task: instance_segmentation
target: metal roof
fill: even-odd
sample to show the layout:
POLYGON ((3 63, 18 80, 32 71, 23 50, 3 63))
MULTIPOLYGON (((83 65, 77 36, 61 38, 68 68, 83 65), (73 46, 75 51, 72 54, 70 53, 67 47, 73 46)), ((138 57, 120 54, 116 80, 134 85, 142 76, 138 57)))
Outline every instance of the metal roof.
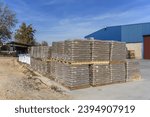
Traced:
POLYGON ((9 45, 21 47, 28 47, 32 46, 32 45, 20 43, 18 42, 13 41, 6 44, 9 45))
POLYGON ((93 33, 86 36, 84 37, 87 38, 93 37, 94 39, 107 40, 123 41, 124 42, 143 42, 143 35, 150 35, 150 22, 148 22, 146 23, 131 24, 116 26, 112 26, 104 28, 93 33))

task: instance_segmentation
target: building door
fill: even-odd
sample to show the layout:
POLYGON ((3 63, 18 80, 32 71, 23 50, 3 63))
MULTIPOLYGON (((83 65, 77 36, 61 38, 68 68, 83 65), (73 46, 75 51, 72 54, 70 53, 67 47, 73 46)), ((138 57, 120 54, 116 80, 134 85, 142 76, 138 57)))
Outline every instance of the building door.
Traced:
POLYGON ((146 35, 145 37, 144 35, 144 59, 150 59, 150 35, 146 35))

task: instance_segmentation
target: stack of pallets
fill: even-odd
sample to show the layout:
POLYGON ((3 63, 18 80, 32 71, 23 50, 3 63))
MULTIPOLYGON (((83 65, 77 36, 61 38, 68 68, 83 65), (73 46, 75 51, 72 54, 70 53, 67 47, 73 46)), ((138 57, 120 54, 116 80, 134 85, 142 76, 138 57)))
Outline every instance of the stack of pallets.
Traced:
POLYGON ((127 53, 126 48, 126 44, 123 42, 119 42, 111 41, 113 42, 109 42, 111 43, 110 48, 110 61, 125 61, 127 53))
POLYGON ((54 79, 59 82, 72 89, 74 88, 85 87, 89 86, 89 70, 88 65, 81 65, 83 64, 74 65, 71 63, 77 62, 75 63, 81 62, 79 63, 86 62, 87 62, 91 60, 91 56, 90 49, 91 51, 90 41, 84 40, 67 40, 63 42, 57 42, 53 43, 52 48, 52 58, 55 60, 51 62, 51 74, 54 79))
POLYGON ((57 58, 61 59, 59 60, 64 60, 64 41, 59 41, 61 42, 57 42, 57 58))
POLYGON ((65 46, 64 51, 65 59, 66 61, 75 62, 87 62, 91 61, 91 48, 90 41, 88 40, 69 40, 65 41, 65 46))
POLYGON ((90 83, 92 86, 96 86, 110 84, 111 82, 110 71, 109 64, 94 64, 89 67, 91 67, 90 70, 91 74, 90 72, 90 83))
POLYGON ((63 68, 64 72, 64 77, 63 81, 64 80, 63 84, 67 87, 69 87, 71 89, 78 89, 88 87, 90 86, 89 81, 89 65, 74 65, 64 64, 63 68))
POLYGON ((109 84, 111 80, 110 79, 110 70, 109 66, 110 50, 110 42, 106 41, 91 40, 91 58, 94 63, 90 65, 90 84, 93 86, 97 86, 102 85, 109 84))
POLYGON ((126 69, 127 75, 126 73, 127 77, 126 75, 126 81, 130 81, 140 79, 141 78, 140 67, 139 69, 140 65, 138 60, 128 59, 126 61, 126 69))
POLYGON ((46 60, 50 58, 51 58, 51 49, 53 48, 46 46, 39 46, 40 48, 40 58, 44 60, 46 60))
POLYGON ((55 62, 55 76, 54 77, 57 82, 63 83, 64 82, 63 71, 63 63, 59 62, 55 62))
POLYGON ((52 48, 51 57, 53 58, 57 58, 57 42, 53 42, 52 44, 52 48))
POLYGON ((110 55, 110 42, 106 41, 98 41, 94 40, 90 42, 92 42, 91 48, 92 46, 91 50, 92 52, 91 53, 92 57, 92 61, 109 61, 110 55))
POLYGON ((126 76, 125 62, 126 58, 126 52, 127 54, 126 50, 126 46, 125 43, 121 42, 116 42, 112 41, 110 46, 110 67, 111 79, 112 83, 123 82, 125 82, 126 76))
POLYGON ((79 64, 64 64, 64 68, 63 68, 65 72, 65 76, 64 79, 65 83, 64 85, 72 89, 76 89, 84 87, 89 87, 89 65, 87 64, 81 64, 84 62, 90 62, 91 60, 91 41, 87 40, 81 40, 75 39, 77 40, 69 40, 65 41, 65 50, 64 52, 65 56, 65 60, 71 63, 81 63, 79 64))
POLYGON ((51 58, 51 47, 49 46, 34 46, 32 47, 31 48, 30 54, 31 58, 31 67, 36 71, 37 71, 43 75, 47 75, 50 76, 51 65, 50 64, 51 62, 49 61, 48 63, 47 60, 51 58))
POLYGON ((110 41, 90 40, 76 39, 74 40, 69 40, 57 42, 53 42, 51 47, 35 47, 31 48, 31 65, 34 69, 42 74, 49 74, 53 79, 67 87, 71 89, 75 89, 87 87, 91 86, 96 86, 109 84, 113 83, 124 82, 129 81, 140 75, 139 69, 138 65, 139 65, 137 61, 133 61, 127 60, 126 62, 126 47, 125 43, 119 42, 110 41), (46 60, 49 59, 49 61, 46 60))
POLYGON ((57 62, 55 61, 51 61, 50 68, 51 66, 51 69, 50 74, 53 79, 56 79, 56 64, 57 62))
POLYGON ((122 63, 117 62, 119 63, 111 63, 110 66, 111 80, 112 84, 113 83, 125 82, 126 76, 125 62, 120 62, 122 63))

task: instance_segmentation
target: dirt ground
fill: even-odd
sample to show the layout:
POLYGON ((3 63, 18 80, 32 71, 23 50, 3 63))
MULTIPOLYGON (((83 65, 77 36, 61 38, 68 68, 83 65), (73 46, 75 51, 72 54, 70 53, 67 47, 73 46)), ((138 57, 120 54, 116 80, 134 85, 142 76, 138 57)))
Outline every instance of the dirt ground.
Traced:
POLYGON ((15 99, 22 100, 26 99, 35 100, 59 99, 70 99, 71 97, 64 92, 59 86, 53 84, 49 85, 47 85, 40 80, 40 76, 35 75, 35 74, 28 70, 27 70, 25 66, 18 63, 16 58, 12 58, 0 57, 0 99, 15 99))

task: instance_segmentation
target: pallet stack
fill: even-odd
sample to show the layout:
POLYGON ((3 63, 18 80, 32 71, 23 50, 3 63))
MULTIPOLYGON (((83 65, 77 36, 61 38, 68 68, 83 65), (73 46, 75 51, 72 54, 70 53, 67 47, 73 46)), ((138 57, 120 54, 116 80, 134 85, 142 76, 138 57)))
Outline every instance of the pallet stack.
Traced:
POLYGON ((51 76, 49 75, 51 68, 50 63, 52 62, 47 62, 47 59, 51 58, 51 47, 47 46, 34 46, 32 47, 31 48, 30 54, 31 58, 31 67, 36 71, 37 71, 43 75, 51 76))
POLYGON ((111 76, 110 74, 111 78, 111 82, 114 83, 118 83, 121 82, 119 83, 124 82, 126 81, 125 78, 126 80, 126 75, 125 62, 120 62, 116 63, 110 63, 110 72, 111 76))
POLYGON ((64 83, 63 83, 65 86, 70 88, 71 89, 78 89, 88 87, 90 87, 89 80, 89 65, 74 65, 64 64, 64 67, 63 68, 65 72, 64 73, 64 83))
POLYGON ((59 41, 61 42, 57 42, 57 58, 61 59, 59 60, 64 60, 64 43, 65 45, 64 41, 59 41))
POLYGON ((94 63, 90 65, 90 83, 92 86, 96 86, 108 84, 110 83, 110 69, 109 65, 110 51, 110 42, 106 41, 104 41, 92 40, 91 43, 91 58, 94 63))
POLYGON ((63 63, 59 62, 55 62, 55 69, 54 73, 55 71, 55 76, 53 75, 56 81, 60 83, 63 83, 64 82, 63 69, 63 63))
POLYGON ((111 79, 112 83, 125 82, 126 76, 125 62, 126 58, 126 52, 127 54, 126 50, 126 46, 125 43, 121 42, 117 42, 111 41, 113 42, 109 42, 111 43, 110 50, 110 67, 111 79))
POLYGON ((139 66, 138 62, 134 61, 126 61, 126 47, 125 43, 119 42, 110 41, 86 40, 77 39, 75 40, 69 40, 57 42, 53 42, 51 47, 32 47, 31 50, 31 65, 34 69, 42 74, 48 74, 56 81, 71 89, 75 89, 87 87, 92 86, 97 86, 109 84, 114 83, 130 81, 130 80, 135 78, 135 76, 140 77, 139 66), (47 62, 48 58, 51 61, 47 62))
POLYGON ((57 42, 53 42, 52 44, 52 48, 51 57, 53 58, 57 58, 57 42))
POLYGON ((113 42, 109 42, 111 43, 110 48, 110 61, 125 61, 127 53, 126 47, 126 43, 122 42, 118 42, 112 41, 113 42))
POLYGON ((91 49, 92 61, 109 61, 110 57, 110 42, 106 41, 102 41, 95 40, 91 41, 92 45, 91 43, 91 49))
POLYGON ((57 62, 55 61, 51 61, 50 68, 51 66, 51 69, 50 74, 53 79, 56 79, 56 64, 57 62))
POLYGON ((64 53, 65 57, 65 61, 76 62, 87 62, 91 61, 91 41, 87 40, 66 40, 65 43, 64 53))
POLYGON ((131 59, 127 59, 126 62, 126 71, 127 75, 126 73, 127 77, 126 75, 126 81, 131 81, 136 80, 141 78, 141 76, 139 68, 140 64, 139 66, 139 61, 137 60, 131 59))
POLYGON ((57 42, 53 43, 52 48, 52 56, 53 60, 51 65, 52 69, 52 76, 55 80, 72 89, 78 88, 81 87, 85 87, 89 86, 89 70, 88 65, 81 65, 83 64, 75 65, 71 63, 78 62, 87 62, 91 60, 90 49, 91 51, 90 45, 90 41, 84 40, 67 40, 63 42, 57 42))
POLYGON ((111 83, 110 74, 110 69, 109 64, 93 64, 89 67, 91 67, 90 72, 91 72, 90 75, 90 84, 93 86, 97 86, 109 84, 111 83))

